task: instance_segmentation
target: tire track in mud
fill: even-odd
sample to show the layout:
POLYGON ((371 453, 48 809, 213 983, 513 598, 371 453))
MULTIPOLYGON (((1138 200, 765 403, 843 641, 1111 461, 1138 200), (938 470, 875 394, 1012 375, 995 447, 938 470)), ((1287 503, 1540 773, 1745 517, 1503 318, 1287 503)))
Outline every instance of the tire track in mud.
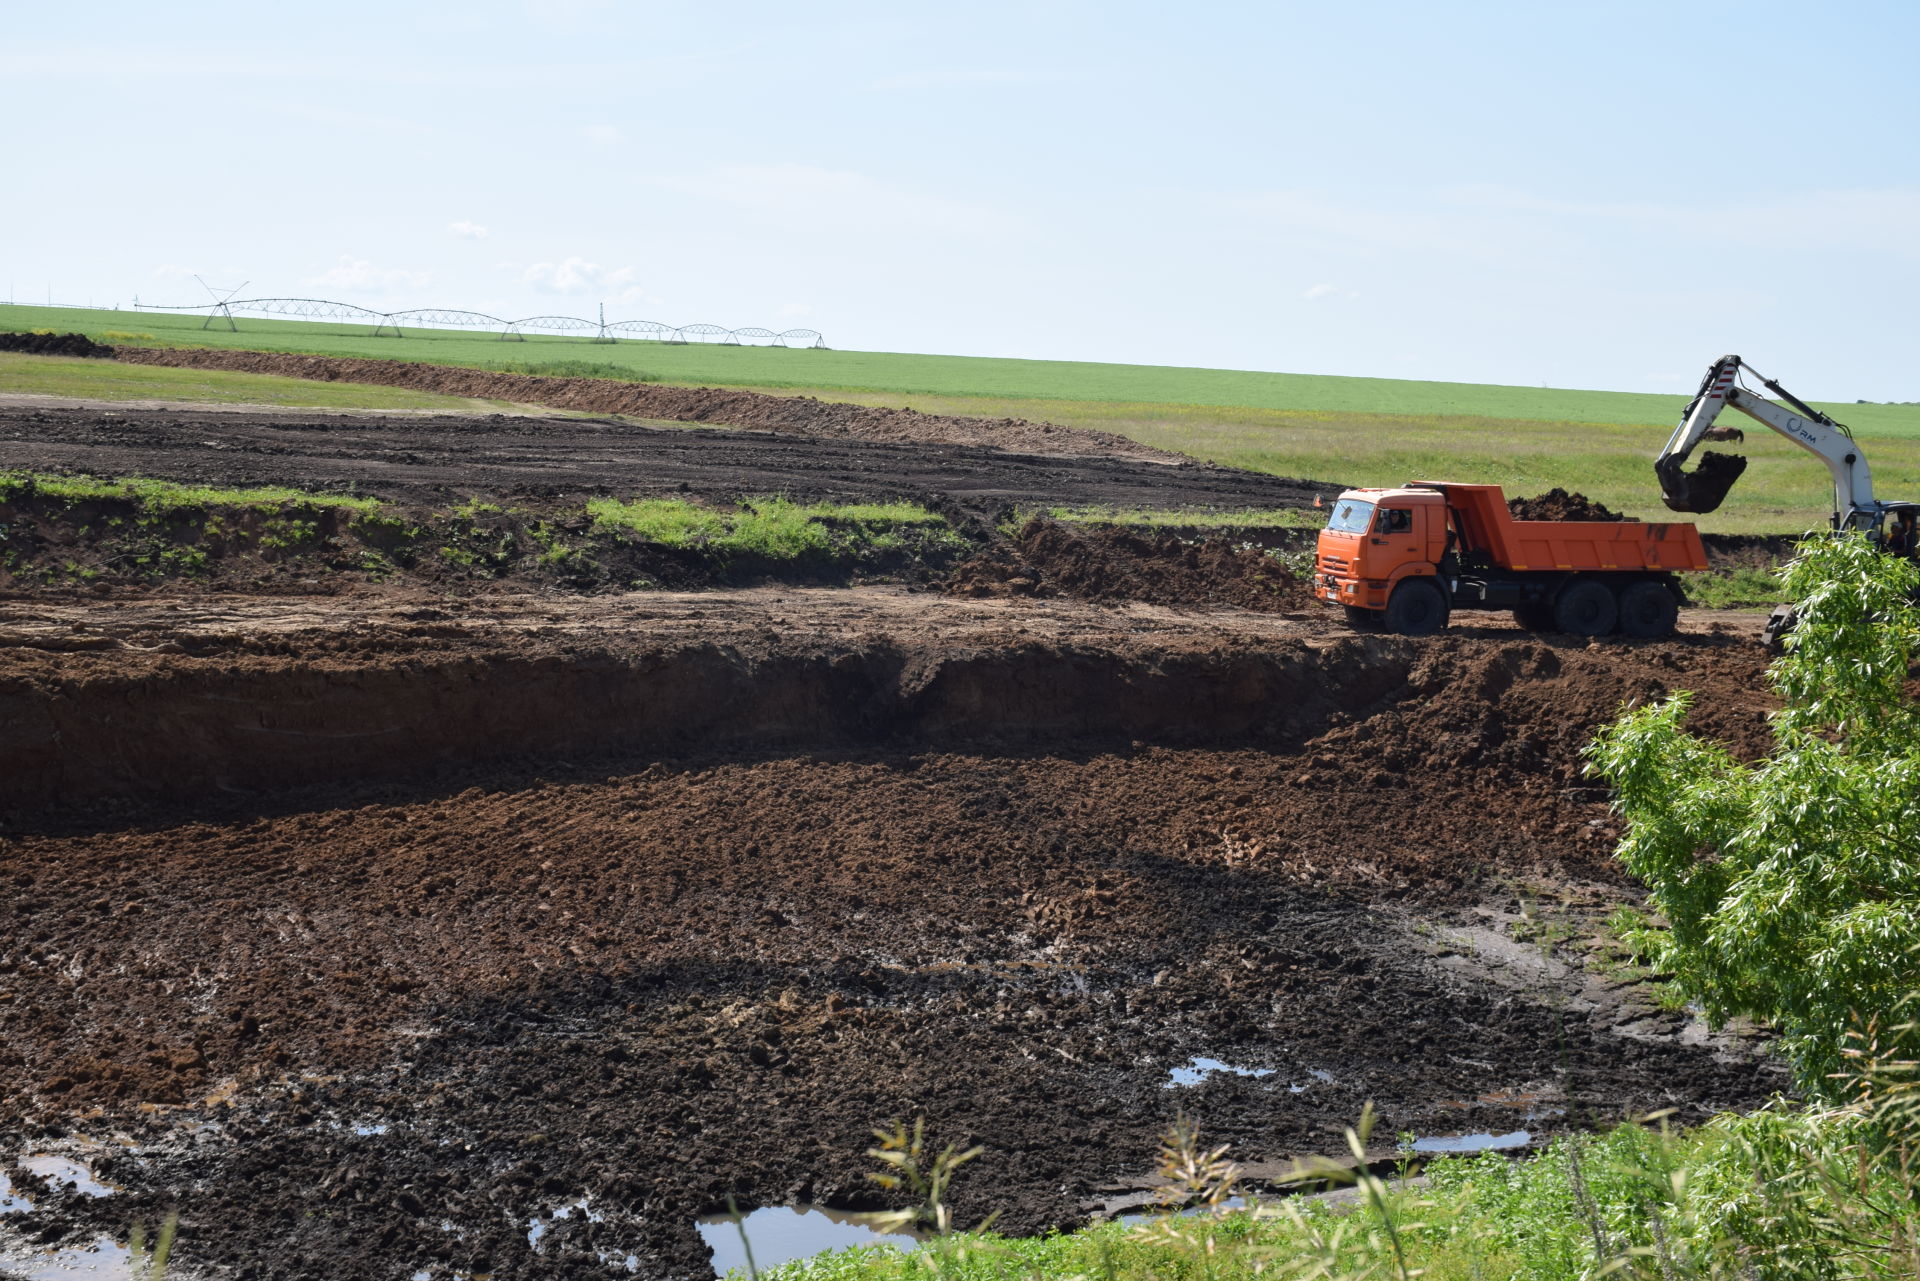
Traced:
POLYGON ((1582 644, 1492 629, 1409 642, 1225 613, 1095 633, 1088 606, 1037 611, 1034 636, 1002 604, 937 606, 997 612, 1002 627, 913 628, 909 598, 887 624, 806 621, 820 594, 782 603, 783 628, 720 609, 596 632, 357 620, 348 601, 297 630, 179 627, 180 654, 129 654, 112 631, 23 634, 1 652, 10 724, 38 711, 61 728, 58 745, 12 740, 1 777, 62 754, 65 785, 165 778, 145 806, 25 822, 11 809, 0 853, 0 1091, 12 1101, 0 1153, 119 1132, 132 1147, 89 1150, 97 1173, 126 1191, 99 1201, 41 1186, 30 1229, 61 1241, 183 1205, 183 1259, 298 1277, 494 1271, 523 1277, 598 1277, 630 1253, 647 1276, 701 1276, 706 1256, 691 1221, 735 1196, 744 1204, 875 1204, 860 1155, 871 1123, 925 1112, 937 1138, 989 1147, 956 1198, 964 1220, 1000 1208, 1013 1231, 1071 1222, 1138 1177, 1176 1106, 1256 1162, 1318 1151, 1372 1098, 1388 1131, 1510 1130, 1521 1122, 1509 1099, 1541 1100, 1535 1131, 1675 1105, 1685 1117, 1761 1101, 1779 1078, 1734 1047, 1684 1043, 1680 1024, 1577 979, 1498 976, 1447 938, 1510 918, 1539 893, 1579 921, 1627 890, 1610 860, 1612 819, 1579 772, 1578 745, 1626 699, 1696 688, 1699 727, 1750 754, 1766 744, 1757 646, 1699 632, 1656 644, 1582 644), (1199 1054, 1275 1072, 1168 1090, 1168 1070, 1199 1054), (329 748, 275 757, 258 746, 261 717, 288 717, 329 748), (329 756, 382 713, 409 725, 406 748, 329 756), (193 781, 216 760, 270 790, 248 795, 193 781), (584 1196, 599 1215, 556 1220, 533 1249, 527 1221, 584 1196))

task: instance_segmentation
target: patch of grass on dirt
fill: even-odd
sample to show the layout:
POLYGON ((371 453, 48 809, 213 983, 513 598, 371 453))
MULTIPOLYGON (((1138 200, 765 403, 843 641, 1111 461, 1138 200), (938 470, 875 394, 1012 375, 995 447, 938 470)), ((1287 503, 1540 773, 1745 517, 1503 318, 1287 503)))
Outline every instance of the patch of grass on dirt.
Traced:
POLYGON ((1784 590, 1777 570, 1752 567, 1737 567, 1729 570, 1692 574, 1685 579, 1685 589, 1691 604, 1697 607, 1722 609, 1769 608, 1785 600, 1784 590))
MULTIPOLYGON (((144 400, 217 404, 239 404, 330 409, 492 411, 509 407, 507 402, 480 400, 362 384, 310 380, 237 372, 195 370, 121 364, 110 360, 0 353, 0 391, 55 397, 116 402, 144 400)), ((99 337, 104 341, 117 341, 104 331, 99 337)))
POLYGON ((674 548, 701 547, 724 553, 750 554, 770 560, 790 560, 831 550, 838 528, 844 541, 885 545, 886 538, 900 529, 945 527, 944 519, 914 504, 902 502, 841 505, 821 504, 801 505, 779 496, 748 500, 737 511, 725 512, 680 500, 662 499, 633 501, 592 500, 586 510, 598 528, 627 530, 646 541, 674 548))
POLYGON ((370 514, 382 505, 379 500, 351 495, 318 493, 280 486, 249 488, 216 488, 143 478, 104 479, 82 475, 61 475, 9 472, 0 474, 0 501, 29 491, 61 500, 114 499, 137 503, 157 513, 193 508, 278 508, 290 506, 338 509, 370 514))
POLYGON ((944 573, 975 548, 943 518, 911 503, 799 504, 781 497, 753 499, 734 510, 705 509, 679 500, 577 503, 549 500, 507 506, 474 498, 446 508, 406 507, 352 495, 315 493, 284 487, 218 488, 142 478, 116 479, 0 472, 0 586, 153 583, 170 579, 254 584, 276 576, 312 585, 338 575, 382 583, 400 577, 446 586, 512 578, 571 591, 711 586, 774 577, 793 581, 922 580, 944 573))

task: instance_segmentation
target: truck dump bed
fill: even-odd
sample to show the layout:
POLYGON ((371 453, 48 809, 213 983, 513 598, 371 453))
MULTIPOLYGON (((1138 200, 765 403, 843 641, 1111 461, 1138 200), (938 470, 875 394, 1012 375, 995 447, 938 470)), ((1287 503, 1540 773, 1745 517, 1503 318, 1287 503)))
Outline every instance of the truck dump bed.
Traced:
POLYGON ((1511 516, 1500 486, 1492 485, 1416 482, 1411 487, 1442 491, 1455 514, 1464 543, 1462 551, 1482 551, 1502 568, 1522 571, 1648 570, 1660 572, 1708 569, 1705 549, 1696 527, 1690 523, 1658 523, 1631 521, 1517 521, 1511 516))

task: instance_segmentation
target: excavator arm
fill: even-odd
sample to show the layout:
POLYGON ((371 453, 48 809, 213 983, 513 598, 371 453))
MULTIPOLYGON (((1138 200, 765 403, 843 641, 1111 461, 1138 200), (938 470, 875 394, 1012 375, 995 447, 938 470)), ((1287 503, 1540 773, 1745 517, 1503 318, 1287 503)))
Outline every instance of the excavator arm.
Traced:
POLYGON ((1681 469, 1725 408, 1735 408, 1824 461, 1834 483, 1834 527, 1877 527, 1881 507, 1874 501, 1869 466, 1847 428, 1750 368, 1735 354, 1715 361, 1655 464, 1666 505, 1677 512, 1707 513, 1717 509, 1748 463, 1742 456, 1707 451, 1692 474, 1681 469), (1742 368, 1750 371, 1785 404, 1778 404, 1739 385, 1738 376, 1742 368))

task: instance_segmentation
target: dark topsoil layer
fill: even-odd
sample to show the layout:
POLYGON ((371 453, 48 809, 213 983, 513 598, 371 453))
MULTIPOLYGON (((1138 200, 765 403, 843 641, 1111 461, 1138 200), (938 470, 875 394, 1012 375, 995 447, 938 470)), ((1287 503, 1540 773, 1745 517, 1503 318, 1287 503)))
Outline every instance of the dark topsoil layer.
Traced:
POLYGON ((94 358, 112 358, 115 354, 114 347, 96 343, 81 333, 48 334, 8 331, 0 331, 0 352, 94 358))
POLYGON ((1118 457, 1041 455, 979 445, 849 439, 712 429, 658 428, 606 420, 504 416, 382 416, 270 411, 60 410, 0 406, 0 468, 131 476, 227 486, 274 484, 423 503, 477 495, 494 501, 519 495, 682 496, 729 503, 743 496, 781 494, 801 502, 888 499, 940 495, 983 515, 1018 507, 1082 506, 1231 509, 1305 507, 1340 490, 1331 483, 1289 479, 1186 461, 1171 465, 1118 457))
POLYGON ((990 419, 944 415, 727 389, 662 386, 597 378, 549 377, 379 359, 360 359, 234 350, 121 348, 116 358, 131 363, 252 372, 317 380, 369 383, 451 395, 529 403, 555 408, 873 442, 923 442, 992 447, 1025 453, 1107 456, 1179 464, 1191 462, 1184 456, 1147 446, 1113 433, 1010 418, 990 419))
POLYGON ((1293 640, 1194 625, 1191 639, 1047 641, 1008 630, 819 640, 801 616, 785 634, 741 632, 720 609, 706 638, 610 634, 599 643, 429 621, 382 633, 347 612, 304 634, 194 633, 190 652, 17 640, 3 658, 9 779, 34 770, 33 735, 57 720, 66 769, 150 779, 199 754, 248 771, 210 787, 185 777, 163 807, 14 824, 0 846, 0 1150, 71 1151, 126 1191, 95 1201, 8 1171, 40 1204, 18 1222, 48 1240, 75 1239, 180 1205, 183 1260, 259 1277, 606 1276, 630 1252, 648 1276, 699 1276, 706 1263, 691 1220, 726 1203, 874 1205, 861 1153, 870 1124, 925 1113, 937 1140, 986 1144, 955 1198, 964 1221, 1001 1208, 1012 1231, 1077 1221, 1113 1189, 1138 1186, 1161 1128, 1182 1107, 1248 1160, 1339 1150, 1338 1130, 1375 1099, 1385 1134, 1552 1128, 1677 1106, 1683 1120, 1762 1100, 1780 1078, 1744 1057, 1680 1043, 1678 1026, 1590 980, 1495 963, 1500 933, 1459 941, 1537 894, 1577 915, 1620 891, 1603 797, 1580 777, 1579 744, 1625 700, 1696 688, 1701 728, 1752 752, 1766 740, 1751 639, 1697 635, 1657 644, 1583 646, 1494 628, 1414 642, 1307 633, 1293 640), (1165 1090, 1168 1069, 1199 1053, 1277 1073, 1165 1090), (582 1195, 603 1218, 557 1220, 533 1252, 526 1222, 582 1195), (440 772, 410 779, 391 770, 437 756, 440 772))
POLYGON ((1200 538, 1184 537, 1168 532, 1101 526, 1075 526, 1037 517, 1026 522, 1011 538, 994 542, 974 558, 957 566, 946 579, 946 591, 960 597, 1041 597, 1059 595, 1106 603, 1129 600, 1176 606, 1229 606, 1268 612, 1315 609, 1309 585, 1263 549, 1236 542, 1230 532, 1200 538))

